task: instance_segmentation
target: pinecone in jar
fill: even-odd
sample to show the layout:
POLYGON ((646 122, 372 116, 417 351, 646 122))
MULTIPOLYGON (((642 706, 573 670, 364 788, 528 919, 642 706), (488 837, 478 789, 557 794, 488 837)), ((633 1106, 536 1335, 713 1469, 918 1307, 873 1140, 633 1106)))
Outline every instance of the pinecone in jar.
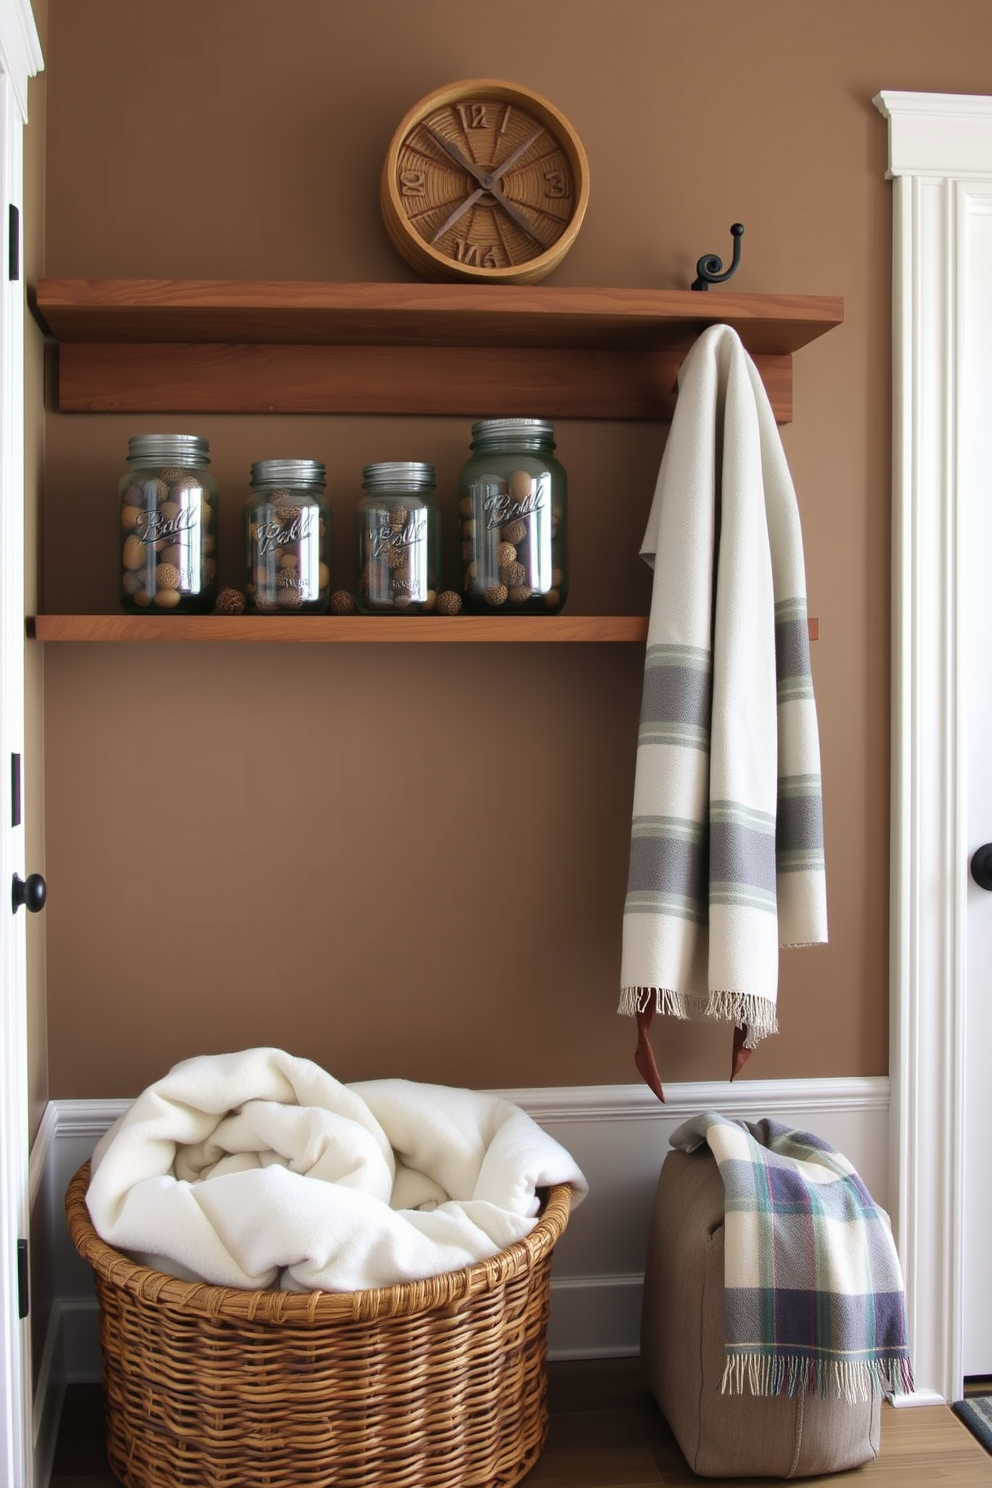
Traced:
POLYGON ((153 478, 143 482, 143 490, 145 499, 144 504, 150 508, 156 507, 166 500, 168 496, 168 485, 163 479, 153 478))
POLYGON ((173 564, 160 563, 155 572, 155 583, 157 589, 180 589, 180 569, 173 564))
POLYGON ((163 477, 169 480, 169 493, 170 499, 179 501, 185 505, 191 504, 194 493, 199 494, 203 488, 200 479, 193 474, 181 472, 173 478, 168 476, 163 477))

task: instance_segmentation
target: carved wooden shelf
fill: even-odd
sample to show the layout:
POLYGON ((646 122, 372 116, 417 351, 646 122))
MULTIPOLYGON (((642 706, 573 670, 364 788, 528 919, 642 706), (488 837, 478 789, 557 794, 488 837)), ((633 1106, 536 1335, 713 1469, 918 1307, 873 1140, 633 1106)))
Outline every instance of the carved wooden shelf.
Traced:
POLYGON ((287 413, 508 416, 530 411, 557 418, 664 419, 672 415, 678 366, 705 327, 722 322, 736 328, 760 371, 780 423, 792 416, 792 353, 843 321, 843 301, 837 297, 659 290, 406 283, 376 285, 275 281, 41 279, 32 308, 59 343, 59 406, 62 411, 149 413, 287 413))
MULTIPOLYGON (((497 616, 419 617, 242 616, 66 615, 50 614, 33 617, 28 623, 30 637, 49 642, 210 642, 413 643, 623 642, 644 644, 647 634, 647 616, 497 616)), ((808 620, 811 641, 818 638, 818 619, 808 620)))

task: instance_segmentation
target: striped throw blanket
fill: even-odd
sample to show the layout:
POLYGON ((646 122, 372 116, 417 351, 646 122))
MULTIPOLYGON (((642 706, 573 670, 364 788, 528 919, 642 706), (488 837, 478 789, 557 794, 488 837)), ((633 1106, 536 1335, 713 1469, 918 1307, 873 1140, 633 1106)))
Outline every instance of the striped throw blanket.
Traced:
POLYGON ((725 1317, 727 1358, 723 1391, 761 1395, 836 1394, 852 1401, 883 1392, 910 1393, 914 1387, 909 1353, 902 1276, 887 1214, 876 1206, 849 1161, 822 1139, 773 1121, 742 1122, 709 1111, 683 1124, 670 1138, 670 1146, 689 1153, 707 1144, 717 1162, 725 1186, 725 1317))
POLYGON ((646 1033, 653 1013, 721 1018, 737 1024, 735 1071, 760 1040, 777 1030, 778 945, 822 943, 827 939, 818 730, 810 669, 803 547, 796 497, 771 407, 756 368, 731 327, 714 325, 695 342, 680 371, 680 391, 641 551, 654 573, 636 766, 628 891, 625 903, 619 1012, 639 1015, 638 1068, 663 1100, 646 1033))

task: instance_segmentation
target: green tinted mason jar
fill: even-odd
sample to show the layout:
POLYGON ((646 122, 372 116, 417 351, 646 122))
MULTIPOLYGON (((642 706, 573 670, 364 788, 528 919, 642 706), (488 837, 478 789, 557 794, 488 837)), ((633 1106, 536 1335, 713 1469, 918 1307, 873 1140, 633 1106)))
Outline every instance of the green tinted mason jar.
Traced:
POLYGON ((272 459, 253 462, 251 469, 251 490, 245 506, 246 578, 247 611, 256 614, 313 614, 327 611, 330 591, 329 542, 329 513, 325 498, 325 467, 322 462, 306 459, 272 459))
POLYGON ((133 613, 203 613, 213 608, 217 568, 217 486, 207 469, 210 463, 208 441, 198 436, 171 434, 133 435, 129 440, 126 472, 119 483, 120 595, 122 606, 133 613))
POLYGON ((419 462, 380 462, 363 467, 363 492, 357 507, 358 564, 360 577, 357 604, 363 614, 417 615, 435 612, 440 581, 441 540, 439 511, 434 500, 435 474, 433 465, 419 462))
POLYGON ((553 425, 545 419, 505 418, 479 421, 472 428, 472 452, 459 477, 459 506, 464 595, 467 608, 477 613, 555 613, 563 607, 568 591, 567 532, 567 476, 554 453, 553 425))

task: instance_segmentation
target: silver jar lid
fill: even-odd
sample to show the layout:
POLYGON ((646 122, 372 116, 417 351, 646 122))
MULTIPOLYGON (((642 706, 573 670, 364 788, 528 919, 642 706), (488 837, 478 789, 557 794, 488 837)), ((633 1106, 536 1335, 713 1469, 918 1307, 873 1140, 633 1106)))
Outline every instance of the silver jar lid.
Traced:
POLYGON ((306 459, 268 459, 252 462, 250 480, 253 486, 261 484, 300 485, 326 485, 326 467, 323 462, 306 459))
POLYGON ((389 489, 402 489, 406 490, 433 489, 435 485, 435 467, 430 463, 397 461, 393 462, 382 462, 366 465, 363 469, 362 481, 363 489, 370 491, 379 491, 389 489))
POLYGON ((145 434, 130 436, 128 443, 128 462, 152 465, 161 464, 187 466, 202 466, 210 463, 209 452, 209 441, 204 437, 185 434, 145 434))
POLYGON ((535 418, 521 418, 492 418, 475 422, 472 427, 472 439, 496 436, 503 438, 521 437, 531 440, 537 439, 544 440, 553 438, 554 426, 550 420, 535 418))

